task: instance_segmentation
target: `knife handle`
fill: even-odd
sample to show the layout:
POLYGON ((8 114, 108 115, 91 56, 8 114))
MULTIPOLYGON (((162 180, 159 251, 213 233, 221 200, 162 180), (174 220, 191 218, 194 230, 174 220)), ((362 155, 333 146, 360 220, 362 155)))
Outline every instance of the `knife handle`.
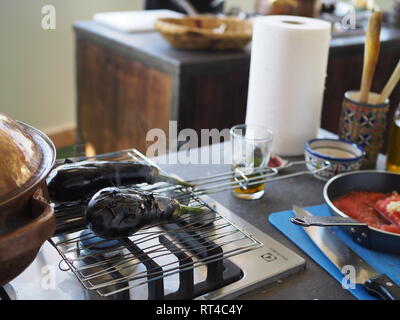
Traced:
POLYGON ((395 284, 390 278, 383 274, 379 275, 371 278, 366 281, 364 285, 365 289, 372 295, 381 299, 386 300, 400 300, 400 287, 395 284))

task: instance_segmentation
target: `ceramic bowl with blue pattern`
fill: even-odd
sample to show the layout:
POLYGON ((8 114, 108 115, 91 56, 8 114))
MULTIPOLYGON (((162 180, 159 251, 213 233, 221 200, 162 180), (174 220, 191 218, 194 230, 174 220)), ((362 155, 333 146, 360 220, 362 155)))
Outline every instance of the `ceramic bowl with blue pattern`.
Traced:
POLYGON ((318 171, 314 175, 315 177, 323 180, 327 180, 338 174, 346 172, 355 171, 360 169, 366 154, 363 148, 354 143, 343 140, 335 139, 316 138, 308 141, 305 146, 305 159, 307 168, 311 171, 315 171, 325 166, 329 161, 330 165, 327 169, 318 171))

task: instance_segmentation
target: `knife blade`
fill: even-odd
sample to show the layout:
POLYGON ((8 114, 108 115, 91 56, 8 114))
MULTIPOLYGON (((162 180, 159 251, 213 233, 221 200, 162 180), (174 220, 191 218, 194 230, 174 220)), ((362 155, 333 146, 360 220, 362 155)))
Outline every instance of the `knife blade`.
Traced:
MULTIPOLYGON (((355 284, 359 284, 363 285, 367 292, 374 296, 384 300, 400 300, 400 287, 395 284, 389 277, 384 274, 379 273, 336 236, 334 232, 327 227, 321 227, 313 226, 311 227, 303 227, 303 230, 307 233, 310 238, 331 262, 342 272, 345 267, 352 266, 356 272, 355 277, 355 284)), ((293 206, 293 210, 297 218, 303 219, 308 216, 313 216, 311 213, 297 206, 293 206)))

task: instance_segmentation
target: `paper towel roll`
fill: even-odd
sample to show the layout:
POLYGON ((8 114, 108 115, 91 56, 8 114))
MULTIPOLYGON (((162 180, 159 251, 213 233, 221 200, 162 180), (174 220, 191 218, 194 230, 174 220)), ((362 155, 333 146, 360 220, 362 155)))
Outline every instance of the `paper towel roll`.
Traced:
POLYGON ((331 25, 327 22, 316 19, 293 16, 268 16, 254 19, 253 36, 246 120, 246 124, 253 124, 264 125, 274 132, 273 151, 284 156, 303 154, 305 142, 310 139, 316 137, 320 122, 328 56, 331 25))

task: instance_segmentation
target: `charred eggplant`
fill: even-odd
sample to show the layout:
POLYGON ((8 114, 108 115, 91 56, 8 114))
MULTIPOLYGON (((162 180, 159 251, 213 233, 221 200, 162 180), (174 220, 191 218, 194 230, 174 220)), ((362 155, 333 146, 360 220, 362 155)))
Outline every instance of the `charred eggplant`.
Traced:
POLYGON ((185 186, 191 186, 180 180, 161 174, 158 168, 146 164, 129 161, 84 161, 75 163, 68 163, 55 168, 48 177, 47 182, 50 197, 53 201, 62 202, 71 202, 86 201, 99 190, 107 187, 118 186, 124 186, 148 182, 150 184, 162 181, 185 186))
POLYGON ((199 208, 182 205, 176 200, 164 196, 142 191, 137 189, 127 188, 110 187, 99 191, 90 200, 86 210, 86 222, 88 227, 98 236, 107 239, 112 239, 130 236, 142 228, 148 226, 163 222, 170 222, 180 217, 184 214, 201 213, 206 212, 206 209, 199 208))

